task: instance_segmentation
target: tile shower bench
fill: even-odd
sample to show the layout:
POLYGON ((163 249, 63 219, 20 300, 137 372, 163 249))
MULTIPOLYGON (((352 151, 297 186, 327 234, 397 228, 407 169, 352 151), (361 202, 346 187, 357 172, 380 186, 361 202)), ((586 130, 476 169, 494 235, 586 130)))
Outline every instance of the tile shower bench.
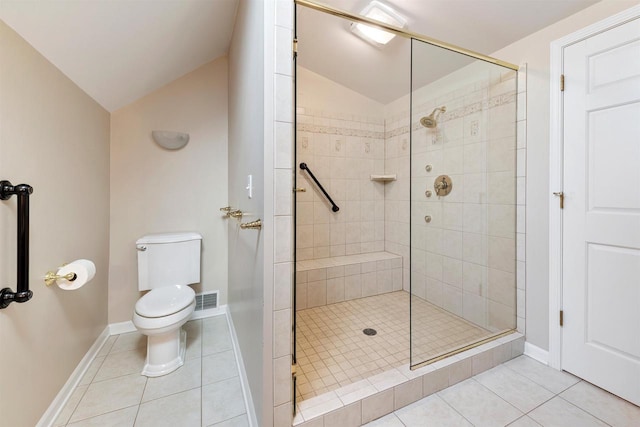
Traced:
POLYGON ((370 296, 401 290, 403 286, 402 259, 400 255, 387 252, 368 253, 310 260, 298 261, 296 265, 296 309, 300 310, 370 296))

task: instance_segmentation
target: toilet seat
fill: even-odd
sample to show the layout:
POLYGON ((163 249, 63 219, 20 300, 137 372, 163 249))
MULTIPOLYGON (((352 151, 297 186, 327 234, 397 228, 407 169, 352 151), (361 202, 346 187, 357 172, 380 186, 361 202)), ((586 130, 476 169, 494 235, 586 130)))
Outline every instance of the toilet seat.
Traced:
POLYGON ((175 285, 153 289, 138 300, 135 305, 135 313, 142 317, 149 318, 157 318, 169 316, 183 310, 194 302, 195 292, 189 286, 183 285, 175 285))

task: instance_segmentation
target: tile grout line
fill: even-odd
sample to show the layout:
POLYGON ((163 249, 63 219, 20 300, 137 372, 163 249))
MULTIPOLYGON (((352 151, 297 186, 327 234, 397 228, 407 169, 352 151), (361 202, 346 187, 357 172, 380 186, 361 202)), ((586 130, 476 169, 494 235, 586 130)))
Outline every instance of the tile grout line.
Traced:
POLYGON ((531 381, 535 384, 552 393, 552 396, 533 408, 524 414, 524 415, 528 416, 530 413, 539 408, 545 404, 559 396, 560 393, 556 393, 545 388, 536 382, 530 379, 525 376, 520 374, 514 370, 512 370, 512 371, 521 376, 531 381))
MULTIPOLYGON (((182 393, 199 389, 200 393, 200 413, 201 425, 204 425, 203 414, 204 407, 203 398, 203 383, 202 374, 204 367, 203 344, 200 342, 199 351, 200 377, 199 386, 178 391, 151 399, 147 402, 143 402, 144 396, 150 384, 147 376, 145 380, 140 400, 135 404, 93 415, 82 420, 73 421, 75 422, 87 420, 126 409, 136 407, 136 413, 134 419, 134 425, 138 419, 142 405, 146 403, 152 402, 182 393)), ((113 352, 113 348, 118 340, 123 334, 118 334, 111 347, 105 356, 100 356, 103 360, 97 368, 93 377, 88 384, 84 385, 86 388, 80 397, 67 421, 62 425, 66 426, 70 424, 73 416, 87 392, 90 386, 111 380, 117 380, 124 377, 132 375, 133 373, 126 374, 104 379, 100 381, 95 381, 95 378, 105 362, 107 357, 113 354, 125 352, 136 352, 139 348, 128 350, 113 352)), ((231 349, 219 350, 207 355, 207 357, 221 354, 230 351, 236 354, 232 347, 231 349)), ((232 377, 218 380, 212 382, 206 385, 215 384, 227 380, 239 377, 238 373, 232 377)), ((238 416, 244 415, 247 416, 246 410, 238 416)), ((196 358, 194 357, 185 361, 185 363, 196 358)), ((199 332, 202 338, 202 330, 200 327, 199 332)), ((233 417, 220 421, 223 422, 233 418, 233 417)))
POLYGON ((142 394, 141 393, 140 401, 137 406, 136 415, 134 418, 134 427, 136 423, 140 414, 140 410, 142 405, 142 400, 144 396, 144 394, 148 385, 148 376, 145 380, 145 383, 142 394))
MULTIPOLYGON (((117 337, 113 342, 111 347, 105 356, 100 356, 103 357, 102 362, 91 379, 87 385, 86 383, 86 388, 82 395, 76 404, 73 410, 69 416, 69 419, 65 422, 64 426, 68 426, 71 422, 71 420, 82 400, 86 394, 92 384, 94 384, 94 380, 97 374, 104 363, 113 346, 117 340, 117 337)), ((78 389, 77 385, 74 391, 78 389)), ((92 362, 95 361, 95 356, 94 359, 92 362)))
MULTIPOLYGON (((506 427, 508 427, 512 425, 520 420, 521 420, 526 417, 529 417, 527 418, 531 419, 527 414, 523 414, 522 416, 518 418, 506 425, 506 427)), ((532 419, 535 423, 539 425, 536 421, 532 419)))
MULTIPOLYGON (((509 369, 514 373, 534 383, 548 391, 554 394, 554 396, 559 394, 567 390, 582 381, 580 378, 576 377, 578 381, 557 393, 555 391, 551 390, 544 385, 539 383, 539 382, 508 366, 508 362, 501 365, 509 369)), ((545 368, 554 369, 547 366, 547 365, 542 364, 545 368)), ((563 373, 566 371, 557 371, 563 373)), ((540 362, 535 361, 539 364, 540 362)), ((514 360, 516 359, 511 359, 514 360)))
POLYGON ((560 394, 569 389, 565 389, 567 390, 564 390, 556 396, 569 404, 574 407, 584 412, 607 425, 607 426, 611 426, 612 425, 603 420, 597 416, 593 414, 586 409, 574 404, 566 399, 560 395, 560 394))
MULTIPOLYGON (((503 401, 515 409, 520 413, 523 415, 526 415, 526 413, 518 408, 513 404, 500 396, 492 390, 481 383, 475 379, 476 375, 473 376, 469 378, 478 384, 503 401)), ((487 372, 489 371, 484 371, 487 372)))
POLYGON ((435 395, 439 398, 446 404, 456 413, 458 414, 471 425, 475 425, 469 420, 454 407, 447 401, 444 397, 440 396, 440 393, 448 388, 453 386, 450 386, 446 388, 445 389, 435 393, 433 394, 435 395))
MULTIPOLYGON (((477 383, 513 407, 517 410, 522 413, 522 416, 528 415, 532 411, 558 396, 560 394, 554 394, 554 392, 543 387, 539 384, 525 376, 520 374, 516 371, 512 370, 516 374, 530 381, 548 391, 552 393, 552 397, 551 397, 527 412, 525 412, 516 407, 505 399, 500 396, 492 390, 483 384, 479 381, 474 378, 479 374, 475 375, 469 379, 473 379, 477 383)), ((501 364, 500 366, 506 366, 506 364, 501 364)), ((488 370, 487 372, 492 371, 488 370)))

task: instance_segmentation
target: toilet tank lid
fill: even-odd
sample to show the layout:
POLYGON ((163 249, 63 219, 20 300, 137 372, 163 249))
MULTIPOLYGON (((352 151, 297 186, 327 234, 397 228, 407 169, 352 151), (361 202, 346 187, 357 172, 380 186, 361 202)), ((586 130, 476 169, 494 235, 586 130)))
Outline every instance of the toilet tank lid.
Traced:
POLYGON ((136 245, 143 244, 151 244, 172 243, 188 241, 196 240, 200 240, 203 238, 200 234, 193 232, 178 232, 176 233, 170 233, 152 234, 143 236, 136 241, 136 245))

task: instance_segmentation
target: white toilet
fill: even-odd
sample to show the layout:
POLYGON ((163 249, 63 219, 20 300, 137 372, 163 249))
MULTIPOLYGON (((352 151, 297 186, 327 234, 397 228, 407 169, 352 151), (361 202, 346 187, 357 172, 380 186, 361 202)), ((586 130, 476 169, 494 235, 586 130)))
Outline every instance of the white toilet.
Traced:
POLYGON ((141 237, 136 243, 138 254, 138 287, 140 291, 151 290, 137 301, 132 320, 139 332, 148 336, 146 361, 141 375, 155 377, 168 374, 183 365, 186 348, 186 333, 181 327, 190 319, 195 307, 195 292, 188 285, 200 282, 201 235, 191 232, 181 233, 153 234, 141 237))

